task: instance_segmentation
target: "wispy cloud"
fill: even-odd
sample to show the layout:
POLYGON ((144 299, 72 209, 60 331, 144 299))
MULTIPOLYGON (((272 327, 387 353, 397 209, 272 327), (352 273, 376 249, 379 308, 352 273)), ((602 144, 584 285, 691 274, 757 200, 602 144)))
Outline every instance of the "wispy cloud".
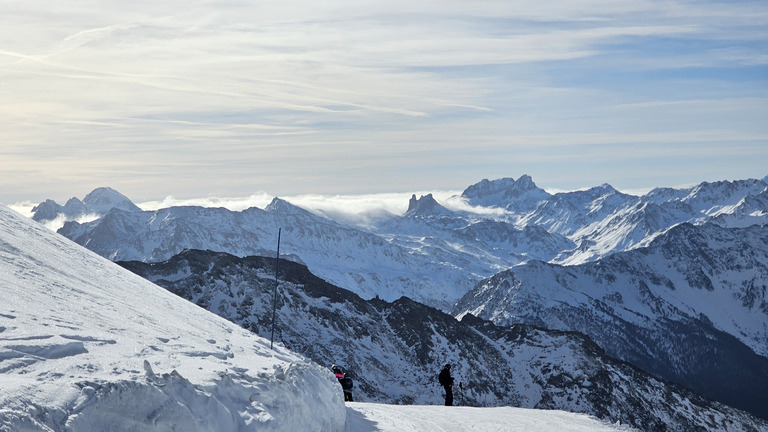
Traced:
MULTIPOLYGON (((731 177, 757 176, 759 167, 768 165, 768 125, 758 120, 768 112, 767 2, 759 1, 724 2, 588 1, 345 1, 316 2, 166 1, 59 3, 14 0, 4 3, 0 22, 0 168, 5 201, 70 194, 106 184, 142 197, 251 194, 256 189, 295 196, 304 193, 354 193, 459 188, 485 177, 530 174, 565 190, 588 182, 578 163, 591 165, 595 184, 609 182, 628 187, 641 187, 637 174, 672 156, 669 151, 635 160, 637 142, 656 142, 671 146, 701 142, 709 154, 742 142, 743 174, 732 172, 731 177), (592 163, 595 146, 608 146, 635 180, 592 163), (550 149, 573 148, 567 159, 550 149)), ((711 176, 721 158, 700 159, 688 175, 711 176)), ((674 184, 705 179, 668 178, 674 184)))

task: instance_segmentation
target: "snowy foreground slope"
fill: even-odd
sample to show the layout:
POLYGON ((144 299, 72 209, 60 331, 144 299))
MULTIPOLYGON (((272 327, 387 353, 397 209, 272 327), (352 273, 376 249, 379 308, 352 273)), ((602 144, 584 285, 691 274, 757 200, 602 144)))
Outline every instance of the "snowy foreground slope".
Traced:
POLYGON ((439 406, 412 406, 354 403, 349 403, 345 432, 403 432, 407 431, 432 432, 460 431, 465 432, 553 432, 586 432, 637 431, 626 426, 606 424, 582 415, 560 411, 548 411, 506 407, 492 408, 449 407, 439 406))
POLYGON ((222 431, 343 431, 346 413, 338 384, 328 370, 284 349, 270 350, 268 341, 191 304, 0 205, 0 409, 0 431, 133 431, 137 430, 222 431))

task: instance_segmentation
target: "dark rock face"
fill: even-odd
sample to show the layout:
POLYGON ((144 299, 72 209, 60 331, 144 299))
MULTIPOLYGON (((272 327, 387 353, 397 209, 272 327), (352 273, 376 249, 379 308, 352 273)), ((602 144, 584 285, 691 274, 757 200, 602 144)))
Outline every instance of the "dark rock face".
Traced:
MULTIPOLYGON (((658 380, 630 365, 607 357, 595 343, 579 333, 546 330, 526 325, 502 327, 468 314, 460 321, 447 314, 404 297, 391 303, 378 299, 367 300, 317 278, 302 265, 282 259, 279 264, 276 340, 319 363, 344 365, 355 380, 356 400, 402 403, 439 404, 443 397, 436 377, 443 364, 451 362, 456 382, 462 385, 456 389, 457 404, 477 406, 509 405, 532 408, 559 409, 590 414, 607 421, 628 424, 646 431, 703 431, 715 428, 747 431, 765 429, 768 424, 745 413, 703 398, 681 387, 658 380)), ((157 263, 119 262, 122 266, 197 304, 265 337, 270 337, 275 267, 275 259, 258 257, 239 258, 229 254, 188 249, 166 261, 157 263)))

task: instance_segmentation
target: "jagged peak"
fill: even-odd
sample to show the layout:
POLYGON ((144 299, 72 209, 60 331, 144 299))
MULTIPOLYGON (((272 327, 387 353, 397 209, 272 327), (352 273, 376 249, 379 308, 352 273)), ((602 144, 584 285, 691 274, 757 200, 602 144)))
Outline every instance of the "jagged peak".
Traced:
POLYGON ((313 215, 312 213, 285 200, 278 197, 275 197, 264 209, 266 212, 279 214, 284 215, 313 215))
POLYGON ((525 174, 520 177, 514 183, 515 188, 521 190, 529 190, 536 189, 537 187, 533 180, 531 176, 525 174))
POLYGON ((595 187, 594 189, 612 193, 614 193, 618 192, 613 186, 608 183, 604 183, 600 185, 595 187))
POLYGON ((525 191, 539 189, 530 175, 524 174, 516 180, 512 178, 504 178, 493 180, 484 179, 480 182, 467 188, 466 193, 469 191, 484 194, 493 194, 512 190, 525 191))
POLYGON ((405 214, 406 216, 421 215, 430 215, 450 212, 436 201, 431 193, 430 194, 424 195, 417 199, 415 194, 413 194, 409 202, 409 208, 405 214))
POLYGON ((497 193, 509 189, 514 188, 515 184, 515 180, 512 178, 502 178, 494 180, 483 179, 479 182, 469 186, 463 191, 462 196, 466 198, 481 198, 481 197, 497 193))
POLYGON ((36 221, 41 221, 52 220, 56 218, 63 209, 61 205, 50 199, 48 199, 43 202, 33 207, 32 212, 32 219, 36 221))
POLYGON ((264 208, 265 211, 270 212, 279 212, 293 208, 294 206, 287 201, 278 197, 274 197, 270 203, 264 208))
POLYGON ((768 177, 762 181, 757 179, 735 180, 723 180, 711 182, 705 181, 689 187, 673 188, 665 187, 655 188, 645 195, 645 199, 652 199, 658 201, 670 200, 691 201, 715 194, 720 194, 724 196, 733 195, 736 199, 740 199, 744 196, 754 195, 758 195, 764 191, 768 182, 768 177))
POLYGON ((35 205, 31 211, 36 212, 41 209, 48 207, 62 207, 52 199, 46 199, 46 200, 42 202, 36 206, 35 205))
POLYGON ((485 179, 475 184, 470 186, 462 192, 462 197, 468 200, 470 204, 497 207, 503 207, 508 206, 513 202, 521 199, 538 201, 552 196, 537 186, 529 175, 525 174, 515 180, 512 178, 503 178, 495 180, 489 180, 485 179))

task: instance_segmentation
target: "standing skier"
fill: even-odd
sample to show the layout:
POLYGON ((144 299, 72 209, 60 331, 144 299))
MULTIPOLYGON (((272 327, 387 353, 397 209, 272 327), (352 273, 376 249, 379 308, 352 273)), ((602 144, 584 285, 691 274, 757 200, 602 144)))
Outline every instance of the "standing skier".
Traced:
POLYGON ((441 371, 438 378, 440 385, 444 386, 445 394, 445 406, 453 406, 453 395, 452 388, 454 380, 450 372, 451 364, 446 364, 441 371))

